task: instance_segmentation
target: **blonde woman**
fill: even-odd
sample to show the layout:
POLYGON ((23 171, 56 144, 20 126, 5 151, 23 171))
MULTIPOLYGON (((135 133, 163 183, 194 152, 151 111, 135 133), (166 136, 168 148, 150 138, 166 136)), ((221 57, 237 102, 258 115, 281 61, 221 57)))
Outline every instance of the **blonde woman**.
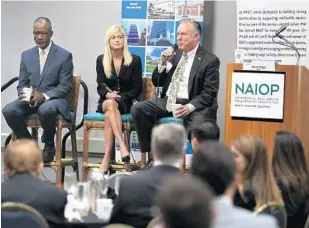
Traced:
POLYGON ((285 228, 286 224, 286 214, 283 201, 280 190, 274 177, 269 159, 267 153, 266 146, 262 140, 258 137, 250 135, 246 135, 240 137, 233 141, 231 149, 235 157, 235 159, 239 181, 239 185, 238 190, 235 194, 234 199, 234 205, 253 211, 258 215, 260 212, 272 215, 275 217, 280 228, 285 228))
POLYGON ((100 97, 98 103, 98 109, 97 111, 105 114, 105 127, 104 131, 105 141, 105 154, 100 168, 106 173, 109 169, 111 153, 115 138, 115 136, 119 143, 122 161, 128 164, 130 161, 130 157, 129 152, 125 145, 122 132, 122 125, 121 114, 129 113, 134 100, 139 96, 142 90, 142 66, 140 57, 137 56, 130 53, 128 49, 126 35, 123 29, 118 26, 112 26, 108 28, 105 37, 105 54, 98 56, 96 64, 97 78, 97 91, 100 97), (108 91, 110 88, 112 92, 108 91))

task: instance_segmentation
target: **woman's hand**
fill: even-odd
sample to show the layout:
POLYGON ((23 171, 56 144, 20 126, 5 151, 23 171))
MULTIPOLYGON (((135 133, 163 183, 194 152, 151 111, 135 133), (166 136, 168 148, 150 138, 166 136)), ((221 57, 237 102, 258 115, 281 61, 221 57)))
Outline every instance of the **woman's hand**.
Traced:
POLYGON ((106 98, 109 99, 111 99, 116 100, 120 98, 120 95, 117 94, 117 92, 113 91, 113 93, 109 92, 106 94, 106 98))

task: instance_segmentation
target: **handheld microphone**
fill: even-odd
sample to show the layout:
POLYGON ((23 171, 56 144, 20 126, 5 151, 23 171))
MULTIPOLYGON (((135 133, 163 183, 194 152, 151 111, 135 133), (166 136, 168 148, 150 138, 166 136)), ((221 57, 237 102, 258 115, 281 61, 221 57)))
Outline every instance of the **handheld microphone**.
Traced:
MULTIPOLYGON (((172 45, 169 49, 171 49, 171 50, 173 53, 178 49, 178 45, 176 44, 172 45)), ((165 56, 167 57, 163 57, 162 60, 162 65, 164 65, 167 60, 168 60, 170 56, 165 56)))
POLYGON ((278 36, 284 31, 288 28, 287 27, 286 25, 282 25, 284 26, 281 26, 281 28, 279 28, 275 33, 276 38, 278 36))
POLYGON ((108 92, 113 93, 114 93, 108 86, 106 83, 103 83, 101 84, 103 88, 105 88, 108 92))

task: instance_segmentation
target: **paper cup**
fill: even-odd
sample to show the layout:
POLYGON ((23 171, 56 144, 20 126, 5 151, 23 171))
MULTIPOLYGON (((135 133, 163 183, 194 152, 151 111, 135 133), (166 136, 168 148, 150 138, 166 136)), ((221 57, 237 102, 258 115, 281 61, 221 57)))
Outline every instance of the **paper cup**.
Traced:
POLYGON ((235 63, 243 63, 244 61, 244 59, 246 51, 247 50, 237 49, 235 51, 235 63))
POLYGON ((109 221, 112 211, 113 207, 113 204, 111 199, 103 198, 101 199, 97 199, 96 204, 97 202, 96 209, 97 207, 96 213, 97 217, 105 221, 109 221))
POLYGON ((21 100, 25 102, 30 102, 31 95, 32 93, 32 89, 30 88, 25 88, 27 87, 23 88, 22 90, 24 94, 24 98, 21 100))
POLYGON ((174 117, 176 117, 175 115, 175 111, 176 112, 178 108, 182 106, 181 104, 172 104, 172 112, 174 117))

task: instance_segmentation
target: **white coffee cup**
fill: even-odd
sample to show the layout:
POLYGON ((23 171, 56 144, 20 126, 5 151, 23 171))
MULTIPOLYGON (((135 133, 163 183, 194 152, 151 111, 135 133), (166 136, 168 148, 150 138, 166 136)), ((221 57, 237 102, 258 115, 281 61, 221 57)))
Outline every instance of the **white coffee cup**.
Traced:
POLYGON ((177 110, 179 108, 183 105, 179 104, 172 104, 172 111, 174 118, 175 116, 176 118, 175 113, 177 110))
POLYGON ((22 92, 25 94, 23 96, 25 97, 21 100, 25 102, 30 102, 30 100, 32 92, 32 88, 30 88, 24 87, 22 90, 22 92))
POLYGON ((96 214, 98 218, 108 222, 110 218, 113 208, 113 204, 112 199, 102 198, 101 199, 97 199, 96 204, 96 214))
POLYGON ((235 52, 235 63, 243 63, 244 61, 245 55, 247 51, 242 49, 236 49, 235 52))

